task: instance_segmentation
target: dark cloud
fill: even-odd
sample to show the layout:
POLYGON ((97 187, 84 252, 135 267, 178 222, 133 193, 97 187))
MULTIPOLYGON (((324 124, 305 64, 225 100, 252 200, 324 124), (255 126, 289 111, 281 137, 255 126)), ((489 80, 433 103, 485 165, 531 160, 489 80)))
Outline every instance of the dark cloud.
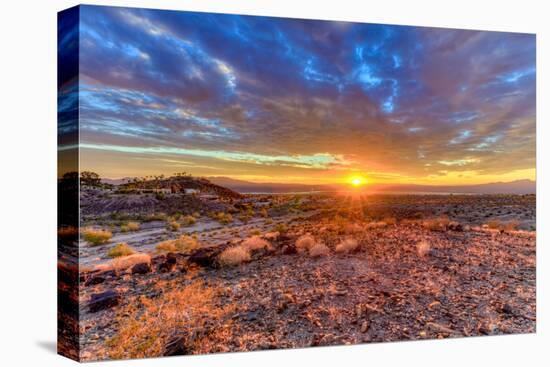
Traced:
MULTIPOLYGON (((80 32, 80 88, 82 139, 93 150, 102 145, 126 147, 161 147, 160 152, 117 151, 117 155, 145 154, 162 159, 196 162, 197 166, 214 168, 233 153, 248 153, 262 155, 255 162, 246 162, 249 172, 265 175, 267 156, 299 157, 303 164, 292 165, 306 177, 309 169, 319 169, 318 159, 326 170, 359 170, 383 177, 398 175, 412 179, 464 171, 490 175, 535 168, 535 35, 368 24, 90 6, 82 6, 80 32), (219 156, 203 157, 202 151, 221 152, 219 156), (173 156, 173 148, 186 149, 173 156), (323 154, 335 158, 324 161, 323 154)), ((284 159, 270 162, 268 166, 288 166, 284 159)))

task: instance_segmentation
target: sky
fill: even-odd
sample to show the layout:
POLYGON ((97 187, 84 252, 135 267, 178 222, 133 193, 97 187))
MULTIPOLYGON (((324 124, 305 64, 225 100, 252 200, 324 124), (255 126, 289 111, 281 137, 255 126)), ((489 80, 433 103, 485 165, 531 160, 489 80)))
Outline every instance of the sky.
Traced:
POLYGON ((117 178, 187 172, 197 176, 223 176, 257 182, 328 183, 345 182, 356 176, 373 183, 470 184, 535 178, 535 78, 535 35, 526 34, 308 20, 108 7, 84 6, 80 7, 80 73, 79 78, 81 169, 97 171, 102 177, 117 178))

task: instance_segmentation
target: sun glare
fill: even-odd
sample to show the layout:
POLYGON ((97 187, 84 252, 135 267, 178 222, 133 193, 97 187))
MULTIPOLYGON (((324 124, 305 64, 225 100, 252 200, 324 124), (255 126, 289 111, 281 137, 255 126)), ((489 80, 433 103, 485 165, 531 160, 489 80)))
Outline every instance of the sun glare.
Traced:
POLYGON ((354 176, 355 177, 351 177, 350 182, 352 186, 357 187, 364 185, 366 182, 362 177, 354 176))

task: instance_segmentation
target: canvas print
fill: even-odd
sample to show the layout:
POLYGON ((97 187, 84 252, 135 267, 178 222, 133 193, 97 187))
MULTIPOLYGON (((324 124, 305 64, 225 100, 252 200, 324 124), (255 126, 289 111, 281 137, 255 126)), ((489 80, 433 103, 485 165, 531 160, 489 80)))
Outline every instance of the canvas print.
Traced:
POLYGON ((534 34, 313 20, 98 6, 79 6, 59 13, 58 130, 59 241, 58 284, 59 353, 84 361, 217 353, 525 333, 536 331, 536 144, 536 39, 534 34))

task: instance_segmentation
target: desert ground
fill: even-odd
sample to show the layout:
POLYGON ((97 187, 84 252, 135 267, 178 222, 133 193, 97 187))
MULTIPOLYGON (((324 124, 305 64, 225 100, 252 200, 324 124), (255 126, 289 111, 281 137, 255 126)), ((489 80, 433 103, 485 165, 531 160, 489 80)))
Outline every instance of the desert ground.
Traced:
POLYGON ((535 286, 536 243, 534 195, 383 195, 363 193, 335 193, 240 195, 233 197, 176 193, 122 193, 89 188, 81 193, 81 219, 83 228, 78 247, 80 262, 79 302, 83 360, 244 351, 285 348, 535 332, 536 317, 535 286))

